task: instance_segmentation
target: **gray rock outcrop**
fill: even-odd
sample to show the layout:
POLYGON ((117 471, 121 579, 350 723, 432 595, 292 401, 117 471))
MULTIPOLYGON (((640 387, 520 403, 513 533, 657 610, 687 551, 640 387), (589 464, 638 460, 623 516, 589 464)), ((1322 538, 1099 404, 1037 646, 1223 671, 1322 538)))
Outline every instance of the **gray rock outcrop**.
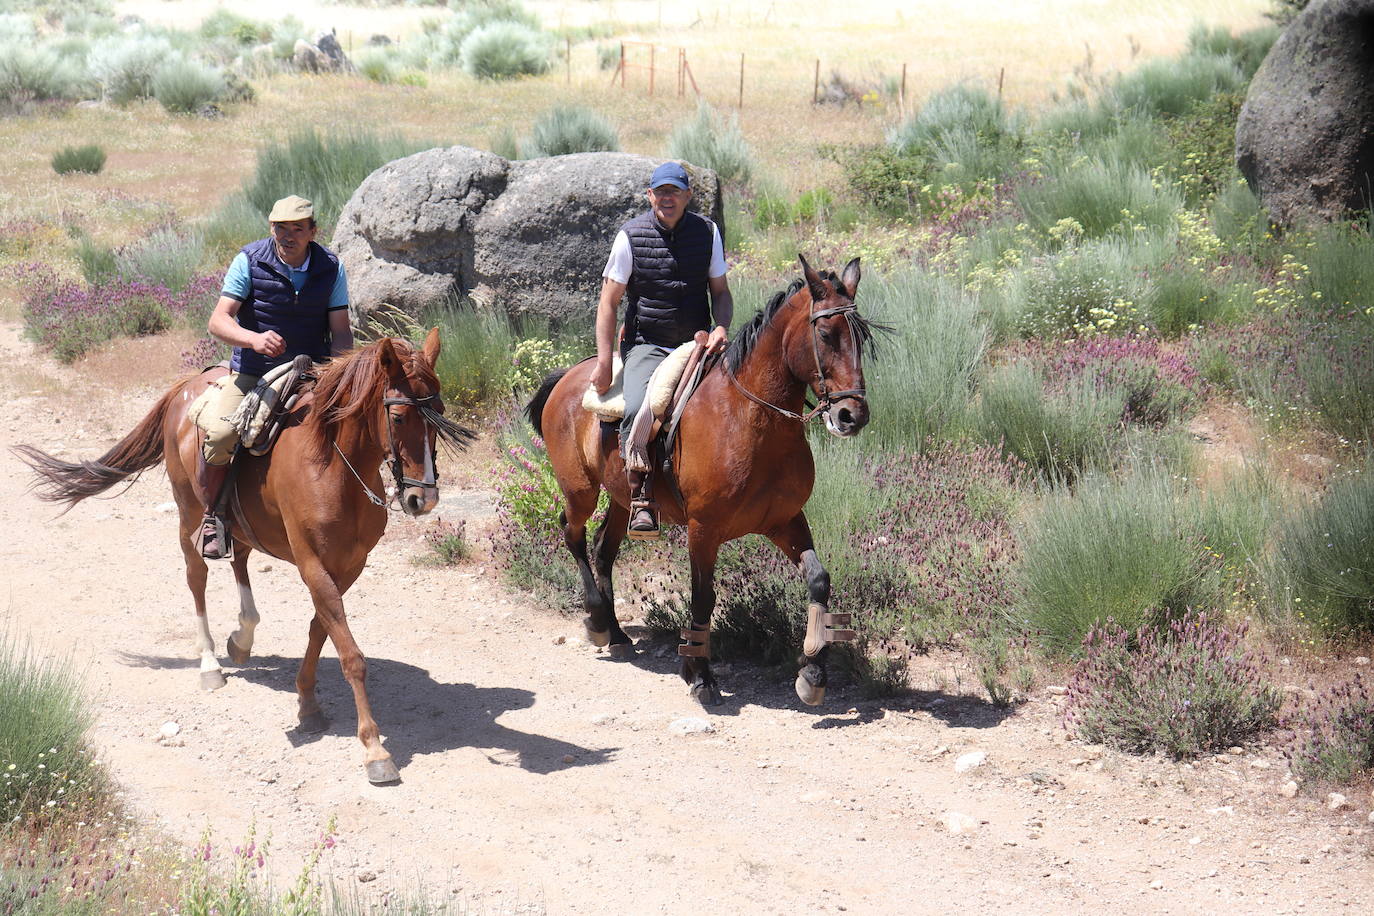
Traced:
MULTIPOLYGON (((516 161, 466 147, 428 150, 393 162, 377 170, 361 184, 341 213, 332 244, 347 269, 355 320, 362 320, 384 302, 414 316, 431 304, 468 296, 480 306, 500 305, 509 312, 564 319, 594 311, 600 287, 600 277, 615 233, 624 221, 648 207, 644 194, 650 172, 663 160, 624 153, 598 152, 516 161)), ((721 197, 715 172, 689 167, 694 186, 693 207, 721 224, 721 197)))
POLYGON ((338 41, 334 30, 317 32, 312 43, 300 38, 293 47, 292 64, 297 71, 312 73, 349 72, 354 68, 338 41))
POLYGON ((1282 34, 1254 76, 1235 129, 1237 165, 1276 223, 1287 224, 1312 218, 1339 219, 1351 211, 1369 207, 1374 180, 1374 94, 1368 90, 1374 73, 1374 0, 1318 0, 1297 17, 1282 34))

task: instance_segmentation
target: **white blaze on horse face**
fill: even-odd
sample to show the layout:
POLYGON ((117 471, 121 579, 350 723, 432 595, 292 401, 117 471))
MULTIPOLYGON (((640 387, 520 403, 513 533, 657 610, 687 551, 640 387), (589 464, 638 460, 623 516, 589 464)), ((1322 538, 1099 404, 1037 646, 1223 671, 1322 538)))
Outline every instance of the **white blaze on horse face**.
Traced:
POLYGON ((241 583, 238 586, 240 602, 240 613, 238 619, 239 628, 231 634, 230 639, 234 646, 246 653, 251 651, 253 643, 255 629, 260 620, 251 589, 248 585, 241 583))

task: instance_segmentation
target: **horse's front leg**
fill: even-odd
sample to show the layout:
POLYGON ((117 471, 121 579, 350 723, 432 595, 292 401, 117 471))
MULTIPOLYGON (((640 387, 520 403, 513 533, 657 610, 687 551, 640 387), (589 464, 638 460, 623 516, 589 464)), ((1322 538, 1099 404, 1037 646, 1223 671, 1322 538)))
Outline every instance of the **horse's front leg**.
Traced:
POLYGON ((253 644, 255 629, 261 618, 255 604, 248 571, 248 557, 252 550, 241 542, 236 543, 232 564, 240 601, 240 610, 238 618, 238 627, 229 637, 226 643, 226 649, 230 658, 235 664, 243 665, 248 662, 253 644))
POLYGON ((703 707, 715 706, 721 702, 721 694, 710 665, 710 622, 716 600, 714 585, 714 572, 720 544, 713 538, 706 537, 699 525, 688 523, 688 540, 691 574, 691 623, 681 631, 682 644, 677 648, 682 660, 680 672, 683 679, 689 685, 691 694, 703 707))
POLYGON ((806 633, 803 645, 803 655, 798 660, 800 668, 795 684, 796 695, 807 705, 816 706, 823 702, 828 681, 827 660, 830 643, 855 639, 855 631, 848 629, 852 615, 847 613, 833 614, 828 611, 831 590, 829 574, 822 565, 815 551, 809 525, 803 513, 799 513, 788 523, 768 536, 797 565, 806 580, 809 596, 806 633))
POLYGON ((613 502, 596 538, 596 567, 594 571, 588 552, 586 524, 595 507, 597 491, 592 489, 589 496, 587 492, 565 495, 565 509, 560 515, 560 523, 566 547, 575 560, 581 577, 584 591, 584 607, 588 615, 584 622, 588 640, 598 647, 608 647, 612 657, 623 658, 632 654, 632 644, 616 619, 612 594, 612 568, 628 524, 628 511, 613 502))
MULTIPOLYGON (((337 581, 315 557, 297 560, 301 576, 311 593, 317 613, 311 629, 311 648, 317 644, 316 621, 334 645, 344 677, 353 690, 358 720, 358 736, 365 748, 365 762, 367 777, 374 785, 399 781, 399 773, 389 753, 383 748, 378 727, 372 714, 365 684, 367 664, 350 630, 343 608, 342 595, 354 577, 343 577, 337 581)), ((302 692, 300 699, 302 714, 306 712, 307 698, 302 692)), ((318 650, 308 651, 307 658, 318 657, 318 650)), ((313 700, 313 683, 309 699, 313 700)))

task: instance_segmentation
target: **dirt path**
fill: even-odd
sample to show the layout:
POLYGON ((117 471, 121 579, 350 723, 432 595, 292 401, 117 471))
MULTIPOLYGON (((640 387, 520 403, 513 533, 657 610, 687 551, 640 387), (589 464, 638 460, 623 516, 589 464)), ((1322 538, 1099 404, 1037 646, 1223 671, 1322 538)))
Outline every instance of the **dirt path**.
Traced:
MULTIPOLYGON (((306 640, 308 597, 292 566, 258 555, 251 564, 262 621, 250 666, 231 669, 228 687, 211 695, 198 691, 191 616, 165 476, 153 471, 114 501, 91 500, 59 519, 24 491, 27 474, 7 448, 23 441, 62 454, 93 458, 132 426, 158 390, 152 385, 122 401, 78 373, 36 357, 10 325, 0 335, 0 625, 85 669, 100 710, 94 740, 146 821, 189 845, 208 827, 220 843, 269 833, 276 871, 291 876, 332 816, 338 844, 324 859, 333 875, 374 888, 424 886, 482 901, 480 912, 617 913, 744 913, 1149 912, 1369 912, 1374 895, 1368 798, 1333 814, 1316 798, 1283 799, 1284 762, 1264 747, 1183 766, 1129 757, 1067 741, 1057 725, 1056 697, 1042 691, 1008 717, 978 702, 929 689, 889 702, 865 702, 838 691, 817 711, 801 707, 790 689, 742 666, 721 669, 727 699, 706 733, 676 734, 670 724, 703 713, 688 699, 672 659, 644 649, 633 663, 614 663, 580 641, 580 625, 507 592, 484 568, 430 569, 412 564, 428 522, 397 518, 346 602, 357 639, 367 654, 374 709, 404 778, 396 787, 372 787, 364 779, 350 696, 329 649, 321 667, 320 696, 334 726, 314 740, 294 733, 294 670, 306 640), (983 765, 956 773, 957 758, 985 751, 983 765), (157 740, 169 720, 181 728, 170 743, 157 740)), ((211 626, 221 650, 238 608, 228 567, 211 570, 211 626)), ((456 519, 459 505, 479 523, 486 493, 448 492, 439 514, 456 519)))

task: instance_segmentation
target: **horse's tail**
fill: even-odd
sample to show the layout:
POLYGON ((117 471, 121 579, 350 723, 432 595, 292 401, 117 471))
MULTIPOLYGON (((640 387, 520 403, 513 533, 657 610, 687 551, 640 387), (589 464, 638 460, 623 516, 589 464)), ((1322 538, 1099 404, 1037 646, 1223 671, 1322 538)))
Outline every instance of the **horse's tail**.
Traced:
POLYGON ((36 474, 32 488, 42 501, 67 503, 66 511, 83 499, 99 494, 128 479, 131 484, 141 472, 160 463, 163 458, 163 423, 174 399, 181 396, 184 386, 181 382, 164 394, 150 412, 119 442, 96 461, 67 462, 26 444, 12 449, 36 474))
POLYGON ((542 422, 542 415, 549 397, 553 389, 557 384, 570 370, 565 368, 556 370, 550 373, 544 380, 537 391, 527 405, 524 412, 536 434, 543 437, 542 422))

